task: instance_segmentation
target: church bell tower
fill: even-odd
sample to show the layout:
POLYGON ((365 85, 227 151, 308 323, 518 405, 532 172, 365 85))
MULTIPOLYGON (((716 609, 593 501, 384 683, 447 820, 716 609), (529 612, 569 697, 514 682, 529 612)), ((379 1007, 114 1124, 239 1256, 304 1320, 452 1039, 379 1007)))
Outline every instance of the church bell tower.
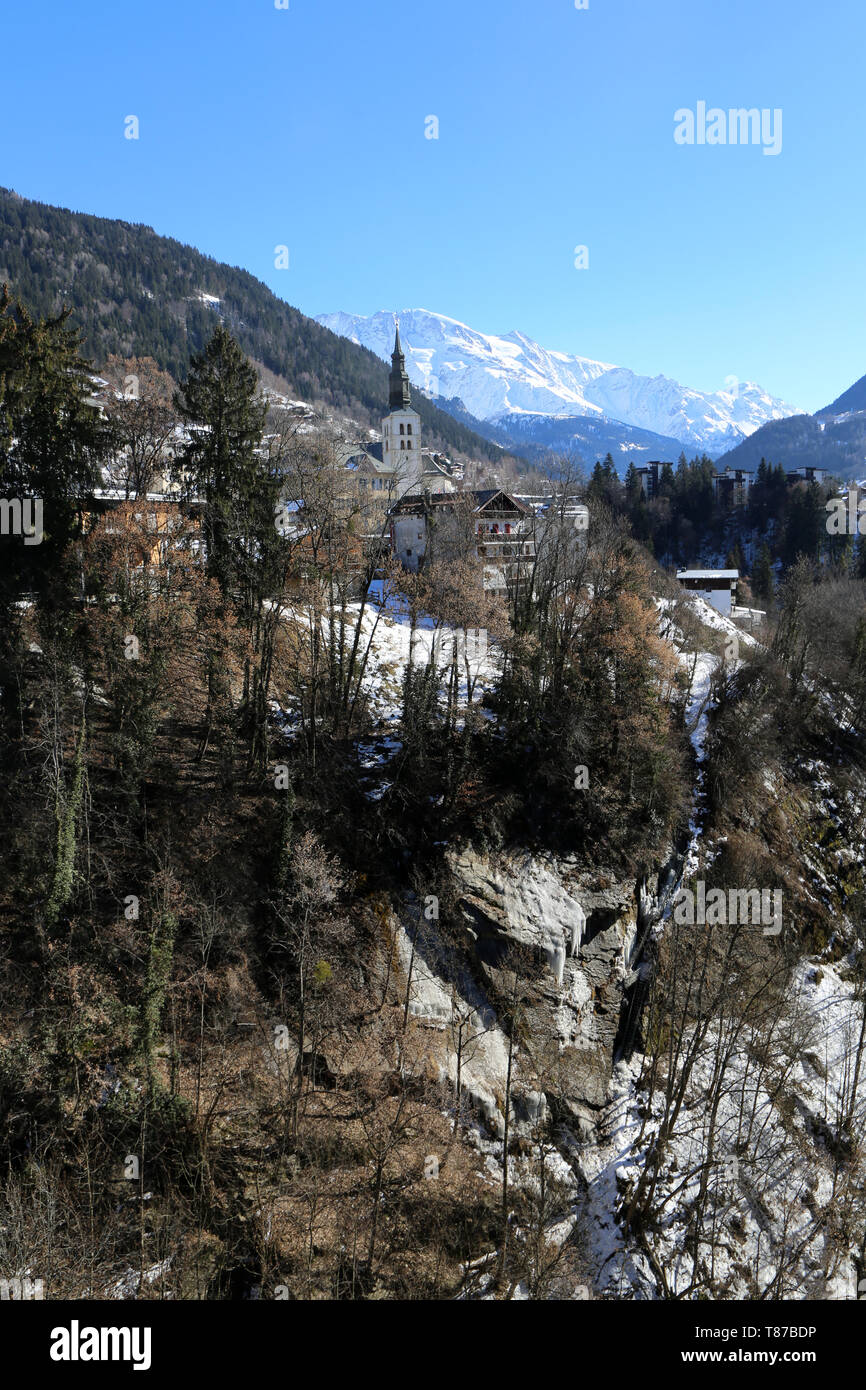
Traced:
POLYGON ((382 422, 383 458, 398 480, 398 492, 402 494, 410 490, 420 482, 423 469, 421 450, 420 416, 411 406, 410 386, 397 320, 391 372, 389 378, 389 413, 382 422))

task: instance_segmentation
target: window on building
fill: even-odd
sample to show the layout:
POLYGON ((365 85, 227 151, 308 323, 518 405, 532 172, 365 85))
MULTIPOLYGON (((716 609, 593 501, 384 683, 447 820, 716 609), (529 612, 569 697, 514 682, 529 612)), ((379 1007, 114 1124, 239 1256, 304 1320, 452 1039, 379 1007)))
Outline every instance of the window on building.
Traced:
POLYGON ((408 422, 407 427, 407 431, 406 431, 408 435, 411 435, 413 431, 412 428, 412 424, 408 422))
POLYGON ((403 423, 401 423, 400 426, 400 433, 402 436, 405 432, 405 427, 403 423))

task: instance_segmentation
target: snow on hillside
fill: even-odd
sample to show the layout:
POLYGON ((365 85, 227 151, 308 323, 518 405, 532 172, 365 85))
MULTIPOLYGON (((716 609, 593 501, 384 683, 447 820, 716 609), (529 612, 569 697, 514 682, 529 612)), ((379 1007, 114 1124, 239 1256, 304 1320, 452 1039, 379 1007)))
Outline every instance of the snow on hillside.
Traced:
MULTIPOLYGON (((692 1218, 710 1152, 713 1158, 709 1189, 715 1224, 711 1248, 701 1247, 702 1269, 710 1271, 719 1297, 742 1300, 754 1297, 845 1299, 857 1298, 856 1244, 827 1240, 840 1204, 863 1190, 865 1175, 861 1157, 840 1168, 832 1139, 850 1102, 855 1058, 863 1024, 863 1004, 846 964, 804 959, 797 965, 783 1012, 775 1027, 772 1063, 763 1069, 755 1064, 761 1041, 746 1027, 734 1046, 714 1022, 692 1072, 684 1110, 670 1137, 654 1205, 665 1217, 655 1231, 654 1265, 615 1220, 624 1193, 639 1180, 663 1120, 664 1088, 649 1091, 642 1076, 644 1057, 638 1054, 615 1065, 606 1109, 594 1141, 578 1147, 578 1165, 588 1188, 583 1212, 590 1239, 595 1290, 603 1297, 650 1298, 657 1296, 657 1268, 662 1267, 671 1297, 687 1293, 693 1278, 692 1218), (731 1047, 727 1076, 709 1137, 710 1103, 720 1048, 731 1047)), ((685 719, 698 762, 690 841, 683 860, 684 878, 696 872, 701 852, 703 781, 711 680, 719 658, 708 652, 683 651, 670 600, 659 600, 660 628, 691 677, 685 719)), ((749 647, 758 643, 696 594, 687 600, 704 625, 749 647)), ((862 1132, 865 1115, 862 1099, 853 1118, 854 1132, 862 1132)), ((668 910, 655 931, 667 930, 668 910)))
MULTIPOLYGON (((843 1186, 824 1136, 833 1128, 850 1089, 852 1064, 863 1013, 842 966, 816 966, 804 960, 797 969, 786 1011, 776 1030, 776 1060, 765 1072, 754 1064, 756 1041, 747 1029, 733 1052, 716 1122, 711 1195, 717 1214, 717 1232, 711 1254, 704 1247, 702 1258, 712 1260, 714 1283, 729 1299, 767 1295, 782 1263, 788 1263, 784 1285, 775 1297, 856 1299, 857 1275, 852 1252, 833 1251, 826 1237, 843 1186)), ((640 1088, 641 1056, 616 1066, 600 1143, 583 1148, 580 1165, 588 1186, 588 1228, 592 1233, 596 1288, 609 1296, 653 1297, 656 1280, 645 1256, 627 1243, 612 1214, 624 1184, 638 1180, 661 1114, 662 1096, 640 1088), (652 1116, 639 1140, 647 1108, 652 1116)), ((657 1253, 673 1296, 686 1290, 693 1274, 688 1244, 689 1220, 707 1155, 708 1095, 716 1059, 712 1034, 696 1065, 683 1117, 670 1143, 657 1202, 666 1217, 657 1237, 657 1253)), ((849 1180, 862 1185, 866 1174, 849 1174, 849 1180)))
MULTIPOLYGON (((360 652, 370 648, 363 681, 363 690, 377 734, 358 743, 359 764, 364 771, 369 799, 378 801, 388 789, 387 766, 403 746, 392 734, 402 718, 402 692, 405 673, 410 660, 415 667, 424 668, 428 663, 434 646, 437 667, 443 675, 451 658, 453 642, 462 638, 452 629, 423 617, 413 632, 400 595, 391 594, 382 603, 381 584, 374 580, 361 619, 362 629, 360 652)), ((485 653, 469 654, 469 673, 473 683, 472 702, 479 705, 487 688, 492 687, 499 662, 499 652, 492 647, 485 653)), ((290 736, 297 722, 296 712, 290 705, 273 701, 273 711, 285 734, 290 736)), ((458 702, 465 707, 468 697, 464 658, 461 654, 458 666, 461 674, 458 702)), ((351 631, 357 622, 361 604, 346 605, 346 624, 351 631)), ((286 611, 286 618, 291 621, 291 611, 286 611)))
MULTIPOLYGON (((858 1276, 852 1252, 827 1243, 832 1213, 863 1173, 839 1171, 828 1139, 848 1104, 863 1007, 844 964, 804 959, 797 965, 767 1066, 756 1065, 762 1042, 745 1027, 730 1047, 728 1081, 707 1134, 718 1039, 715 1023, 695 1064, 683 1110, 668 1143, 655 1203, 665 1216, 654 1237, 656 1267, 615 1218, 625 1191, 639 1179, 662 1119, 663 1089, 650 1092, 643 1081, 641 1054, 615 1065, 604 1108, 592 1134, 562 1125, 546 1163, 571 1204, 572 1216, 547 1232, 548 1241, 561 1243, 578 1220, 589 1241, 588 1257, 594 1297, 656 1298, 660 1265, 672 1296, 687 1294, 693 1277, 691 1220, 710 1152, 709 1209, 715 1223, 712 1247, 700 1252, 722 1297, 855 1298, 858 1276)), ((397 924, 397 973, 407 984, 407 1011, 430 1031, 430 1057, 448 1094, 456 1083, 455 1022, 463 1018, 475 1041, 461 1072, 466 1137, 485 1157, 490 1183, 501 1182, 502 1097, 508 1061, 506 1039, 484 988, 470 974, 448 983, 439 968, 435 930, 413 933, 397 924)), ((498 878, 514 938, 539 944, 566 1003, 578 1009, 592 997, 584 978, 581 943, 583 911, 556 860, 528 852, 515 860, 498 878)), ((408 659, 425 664, 435 641, 449 641, 454 634, 425 621, 412 633, 398 595, 362 613, 363 635, 373 644, 365 686, 380 730, 358 744, 359 762, 372 779, 367 794, 377 800, 388 790, 388 764, 398 751, 401 683, 408 659)), ((688 651, 671 599, 659 599, 659 627, 691 678, 685 715, 697 762, 692 834, 683 869, 693 870, 700 850, 703 768, 712 677, 720 658, 714 651, 688 651)), ((753 648, 757 641, 695 594, 685 600, 707 630, 753 648)), ((512 1185, 531 1185, 535 1162, 516 1156, 511 1160, 512 1185)), ((480 661, 476 701, 497 670, 495 650, 480 661)), ((546 1104, 542 1093, 527 1092, 519 1105, 546 1104)))
MULTIPOLYGON (((400 314, 400 329, 409 375, 414 384, 434 395, 460 398, 473 416, 493 422, 513 413, 606 418, 682 441, 684 446, 717 456, 742 441, 764 423, 799 413, 751 382, 738 382, 731 391, 700 392, 661 375, 653 377, 641 376, 624 367, 544 348, 517 330, 501 335, 487 335, 451 318, 424 310, 406 310, 400 314)), ((339 312, 318 316, 318 323, 390 360, 394 338, 394 315, 382 311, 367 317, 339 312)))
MULTIPOLYGON (((658 599, 660 635, 674 647, 679 665, 688 677, 689 683, 686 700, 685 727, 694 751, 696 769, 689 829, 690 838, 683 860, 681 878, 687 878, 695 872, 700 859, 704 815, 705 767, 710 715, 713 707, 711 696, 713 678, 720 667, 720 656, 704 650, 688 651, 682 633, 675 625, 675 610, 671 599, 658 599)), ((739 650, 760 645, 755 637, 745 632, 727 616, 720 613, 699 593, 686 593, 683 598, 704 627, 726 638, 726 648, 731 654, 730 667, 739 665, 739 650)), ((670 897, 664 915, 670 914, 670 897)))

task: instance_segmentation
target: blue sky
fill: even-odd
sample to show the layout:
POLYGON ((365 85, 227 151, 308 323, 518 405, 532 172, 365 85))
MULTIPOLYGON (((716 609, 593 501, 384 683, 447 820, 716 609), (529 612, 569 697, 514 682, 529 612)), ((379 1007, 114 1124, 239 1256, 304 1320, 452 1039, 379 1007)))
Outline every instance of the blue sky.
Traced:
POLYGON ((424 306, 492 333, 518 328, 544 344, 716 390, 731 376, 758 382, 796 406, 817 410, 866 372, 866 180, 864 176, 866 9, 859 0, 590 0, 586 11, 567 0, 301 0, 280 11, 271 0, 148 0, 138 5, 45 0, 4 13, 4 73, 0 96, 0 182, 34 199, 151 225, 253 273, 306 313, 424 306), (711 107, 782 108, 784 142, 777 158, 753 146, 677 146, 673 113, 704 100, 711 107), (139 117, 140 140, 124 139, 124 117, 139 117), (289 246, 289 270, 274 269, 274 247, 289 246), (589 247, 589 269, 574 269, 576 245, 589 247), (439 119, 439 140, 425 140, 425 117, 439 119))

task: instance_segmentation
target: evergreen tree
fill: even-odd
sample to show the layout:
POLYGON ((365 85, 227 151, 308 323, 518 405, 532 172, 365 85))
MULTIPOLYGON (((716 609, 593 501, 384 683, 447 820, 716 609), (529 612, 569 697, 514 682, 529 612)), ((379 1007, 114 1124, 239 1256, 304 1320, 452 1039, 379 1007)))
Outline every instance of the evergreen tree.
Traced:
POLYGON ((653 525, 648 507, 645 501, 641 496, 632 515, 632 533, 636 539, 648 549, 651 553, 655 553, 655 545, 653 537, 653 525))
POLYGON ((604 469, 601 462, 596 460, 587 489, 587 496, 589 504, 603 504, 607 501, 604 469))
MULTIPOLYGON (((257 373, 223 324, 219 324, 203 352, 192 357, 188 377, 174 404, 193 432, 182 459, 191 491, 205 500, 205 535, 209 568, 226 595, 233 587, 240 550, 245 550, 249 543, 248 513, 257 505, 257 484, 260 480, 261 462, 257 454, 261 444, 267 405, 258 399, 257 373)), ((274 530, 273 511, 268 525, 274 530)))
POLYGON ((634 509, 639 503, 642 493, 641 482, 634 463, 631 459, 627 468, 625 480, 625 490, 626 502, 630 509, 634 509))
POLYGON ((32 504, 31 521, 37 519, 36 502, 41 502, 43 539, 26 544, 21 536, 4 536, 0 541, 3 553, 2 580, 4 607, 23 591, 33 591, 45 601, 50 591, 61 596, 71 577, 70 539, 79 530, 92 488, 99 482, 99 465, 109 449, 109 434, 97 411, 87 402, 92 393, 88 364, 80 354, 78 333, 68 326, 68 311, 48 319, 34 319, 21 303, 14 304, 5 285, 0 288, 0 496, 32 504))
POLYGON ((596 461, 587 490, 589 502, 603 505, 612 510, 622 507, 623 490, 612 455, 608 452, 603 461, 596 461))
POLYGON ((659 496, 672 497, 675 491, 675 476, 673 466, 670 461, 663 462, 659 483, 659 496))
POLYGON ((729 550, 726 559, 726 568, 731 569, 737 569, 741 575, 745 574, 747 568, 744 554, 741 542, 738 536, 733 546, 729 550))
POLYGON ((803 555, 812 560, 817 558, 822 542, 826 538, 825 513, 821 491, 815 483, 807 487, 798 484, 792 488, 788 504, 788 513, 784 531, 783 554, 786 564, 793 564, 799 555, 803 555))
POLYGON ((774 590, 774 576, 771 557, 768 546, 764 543, 761 547, 754 566, 752 577, 752 588, 754 595, 758 598, 770 600, 773 596, 774 590))

